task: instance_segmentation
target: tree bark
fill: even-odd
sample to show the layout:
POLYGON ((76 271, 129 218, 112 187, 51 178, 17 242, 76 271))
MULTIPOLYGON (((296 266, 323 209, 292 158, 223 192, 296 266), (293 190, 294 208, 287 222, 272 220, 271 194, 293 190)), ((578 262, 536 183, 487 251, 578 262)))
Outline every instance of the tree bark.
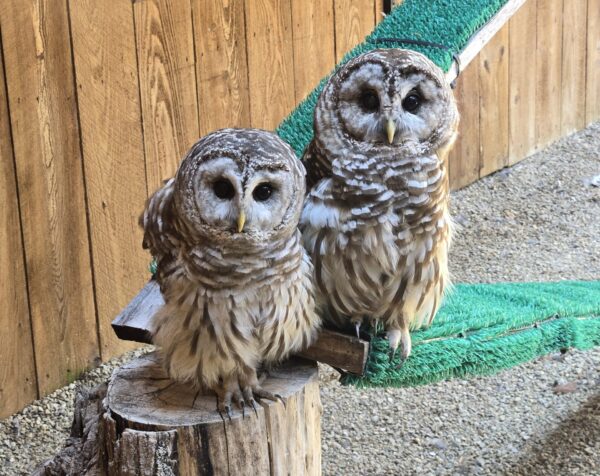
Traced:
POLYGON ((294 359, 271 371, 262 385, 266 390, 282 395, 285 403, 262 400, 255 410, 246 407, 244 414, 237 407, 228 418, 217 413, 215 395, 201 395, 189 386, 171 381, 159 364, 156 354, 152 353, 131 361, 114 372, 108 385, 77 396, 72 435, 66 448, 53 459, 43 464, 34 474, 41 475, 85 474, 122 475, 268 475, 291 474, 319 475, 321 471, 320 429, 321 409, 316 364, 302 359, 294 359))

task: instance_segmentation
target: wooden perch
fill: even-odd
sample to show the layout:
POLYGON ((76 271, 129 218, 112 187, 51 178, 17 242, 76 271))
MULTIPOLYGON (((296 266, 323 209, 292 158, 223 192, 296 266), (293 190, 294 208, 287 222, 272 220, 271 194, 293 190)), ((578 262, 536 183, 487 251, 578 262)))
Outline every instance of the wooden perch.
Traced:
MULTIPOLYGON (((349 335, 324 329, 320 333, 316 342, 298 355, 304 358, 319 361, 354 374, 362 375, 365 369, 369 348, 369 342, 349 335)), ((120 339, 144 343, 152 343, 150 330, 150 318, 164 303, 158 284, 154 281, 150 281, 114 320, 112 326, 116 334, 120 339)))
POLYGON ((317 365, 295 357, 271 372, 263 384, 264 389, 282 396, 283 402, 263 400, 253 408, 248 406, 243 410, 234 405, 230 417, 217 413, 216 395, 202 395, 189 385, 171 381, 159 363, 156 354, 151 353, 131 361, 114 371, 109 382, 91 392, 84 391, 77 396, 74 421, 70 438, 65 448, 57 455, 36 469, 34 476, 61 474, 122 476, 127 475, 157 476, 162 475, 273 475, 286 474, 316 476, 321 475, 321 456, 320 423, 322 410, 319 393, 317 365))

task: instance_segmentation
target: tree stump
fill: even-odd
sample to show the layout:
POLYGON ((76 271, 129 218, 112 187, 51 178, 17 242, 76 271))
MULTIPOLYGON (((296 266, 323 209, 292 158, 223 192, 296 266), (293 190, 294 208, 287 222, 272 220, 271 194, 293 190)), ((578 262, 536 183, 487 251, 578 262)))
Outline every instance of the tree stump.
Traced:
POLYGON ((285 403, 262 400, 254 409, 246 407, 244 415, 236 406, 229 418, 216 412, 216 395, 201 395, 189 386, 170 380, 161 366, 155 353, 151 353, 130 362, 114 371, 105 394, 102 390, 78 396, 72 436, 66 449, 39 468, 37 474, 173 475, 319 475, 321 470, 320 422, 322 410, 320 401, 316 363, 297 357, 272 370, 262 385, 265 389, 282 396, 285 403))

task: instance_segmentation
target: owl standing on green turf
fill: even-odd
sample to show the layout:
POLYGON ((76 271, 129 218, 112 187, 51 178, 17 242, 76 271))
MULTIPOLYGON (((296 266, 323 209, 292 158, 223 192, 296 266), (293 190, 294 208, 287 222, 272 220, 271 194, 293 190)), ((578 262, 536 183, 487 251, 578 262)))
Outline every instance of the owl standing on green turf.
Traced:
POLYGON ((418 52, 399 49, 380 49, 358 56, 339 69, 325 86, 318 100, 314 116, 314 138, 307 148, 302 160, 307 170, 309 190, 301 220, 304 244, 313 260, 319 300, 326 308, 327 319, 336 326, 344 327, 351 323, 358 329, 365 318, 384 323, 393 353, 401 343, 401 357, 406 359, 411 351, 410 330, 431 323, 440 305, 444 291, 449 286, 448 257, 452 226, 448 207, 449 191, 447 155, 456 137, 459 118, 454 98, 441 70, 418 52))

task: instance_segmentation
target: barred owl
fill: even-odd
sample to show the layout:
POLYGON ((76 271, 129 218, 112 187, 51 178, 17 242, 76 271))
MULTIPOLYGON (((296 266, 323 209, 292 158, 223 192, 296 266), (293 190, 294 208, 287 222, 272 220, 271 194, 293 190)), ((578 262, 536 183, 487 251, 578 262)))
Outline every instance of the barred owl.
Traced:
POLYGON ((230 414, 233 399, 244 410, 246 403, 254 408, 256 398, 278 397, 261 388, 257 376, 257 368, 262 364, 272 364, 309 345, 314 339, 320 322, 315 310, 311 263, 302 245, 298 224, 305 193, 305 170, 290 147, 270 132, 253 129, 224 129, 208 135, 197 142, 186 155, 175 176, 151 196, 140 219, 144 232, 144 247, 150 249, 157 262, 157 278, 166 304, 152 317, 153 342, 158 346, 166 368, 173 379, 191 382, 202 388, 216 391, 219 411, 230 414))
POLYGON ((449 190, 447 167, 447 153, 456 138, 458 114, 454 98, 441 70, 423 55, 413 51, 398 49, 380 49, 360 55, 340 68, 325 86, 318 100, 314 116, 314 138, 307 148, 302 159, 306 167, 309 192, 301 219, 304 245, 313 259, 318 298, 326 308, 326 318, 339 327, 355 324, 357 335, 364 318, 384 324, 393 356, 400 343, 402 360, 406 359, 411 351, 410 330, 430 324, 435 315, 449 281, 447 260, 452 226, 448 208, 449 190))

